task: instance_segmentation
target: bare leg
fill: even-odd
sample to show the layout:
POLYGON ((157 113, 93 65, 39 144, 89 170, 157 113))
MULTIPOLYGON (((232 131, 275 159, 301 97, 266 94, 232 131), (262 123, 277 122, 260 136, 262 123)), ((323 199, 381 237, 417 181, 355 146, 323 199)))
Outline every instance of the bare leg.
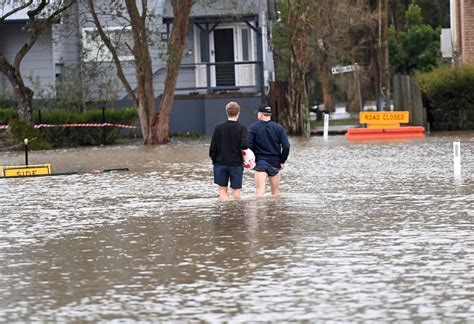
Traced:
POLYGON ((234 199, 240 199, 241 191, 240 189, 232 189, 232 194, 234 199))
POLYGON ((255 172, 256 193, 256 196, 259 197, 263 197, 265 193, 265 184, 267 176, 266 172, 255 172))
POLYGON ((279 172, 278 174, 272 177, 269 177, 269 181, 270 183, 272 196, 278 196, 280 193, 280 181, 281 177, 279 172))
POLYGON ((225 201, 229 198, 228 197, 227 187, 219 186, 218 192, 219 194, 219 198, 221 201, 225 201))

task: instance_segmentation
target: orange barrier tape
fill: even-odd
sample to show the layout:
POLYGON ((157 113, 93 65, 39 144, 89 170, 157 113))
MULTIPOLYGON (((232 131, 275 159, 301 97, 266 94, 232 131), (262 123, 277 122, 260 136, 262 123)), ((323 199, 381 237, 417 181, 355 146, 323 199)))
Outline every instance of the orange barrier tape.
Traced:
POLYGON ((83 123, 81 124, 61 124, 57 125, 51 124, 40 124, 34 125, 34 128, 44 128, 63 127, 107 127, 128 128, 137 128, 136 126, 119 124, 103 123, 83 123))
MULTIPOLYGON (((51 124, 40 124, 34 125, 34 128, 41 129, 39 128, 44 128, 65 127, 106 127, 127 128, 137 128, 136 126, 130 125, 119 124, 103 123, 85 123, 81 124, 61 124, 57 125, 51 124)), ((0 129, 7 129, 11 126, 7 125, 0 125, 0 129)))

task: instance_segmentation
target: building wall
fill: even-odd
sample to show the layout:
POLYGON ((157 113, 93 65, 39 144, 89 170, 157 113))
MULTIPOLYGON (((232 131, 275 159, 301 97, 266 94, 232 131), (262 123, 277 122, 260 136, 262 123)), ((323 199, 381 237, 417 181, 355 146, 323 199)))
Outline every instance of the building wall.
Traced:
POLYGON ((474 64, 474 0, 451 0, 451 27, 453 35, 457 61, 462 64, 474 64))
MULTIPOLYGON (((35 80, 35 83, 39 82, 43 88, 47 89, 55 84, 55 79, 51 30, 48 30, 39 36, 38 40, 33 47, 24 58, 21 64, 21 72, 23 76, 25 84, 29 87, 35 90, 32 80, 35 80)), ((23 30, 25 23, 8 23, 0 25, 0 44, 2 44, 0 50, 7 59, 12 62, 17 52, 30 37, 29 33, 23 30)), ((0 73, 0 84, 2 87, 1 92, 11 92, 10 84, 6 76, 0 73)), ((34 97, 38 98, 38 92, 36 92, 34 97)))
MULTIPOLYGON (((196 133, 202 135, 211 135, 216 124, 220 123, 226 120, 225 107, 228 102, 235 101, 240 105, 241 109, 239 120, 244 125, 249 126, 257 120, 256 113, 258 107, 262 104, 260 95, 256 93, 234 93, 232 94, 221 94, 209 95, 205 94, 187 95, 176 95, 170 117, 170 134, 175 134, 196 133)), ((133 104, 128 98, 117 102, 117 108, 124 108, 129 107, 133 104)), ((155 103, 159 111, 160 102, 158 99, 155 103)))
POLYGON ((460 37, 462 45, 462 64, 474 64, 474 0, 461 0, 460 20, 462 33, 461 33, 460 37))
POLYGON ((256 121, 256 110, 261 104, 261 96, 254 94, 228 94, 224 95, 212 95, 178 96, 176 97, 170 117, 170 133, 183 133, 190 132, 205 135, 211 135, 216 124, 220 123, 226 120, 225 107, 228 102, 235 101, 240 105, 241 109, 239 120, 244 125, 249 126, 256 121))
POLYGON ((61 19, 61 23, 53 25, 53 52, 55 64, 78 65, 81 59, 80 55, 81 51, 80 46, 79 28, 78 5, 74 4, 67 12, 67 14, 61 19))

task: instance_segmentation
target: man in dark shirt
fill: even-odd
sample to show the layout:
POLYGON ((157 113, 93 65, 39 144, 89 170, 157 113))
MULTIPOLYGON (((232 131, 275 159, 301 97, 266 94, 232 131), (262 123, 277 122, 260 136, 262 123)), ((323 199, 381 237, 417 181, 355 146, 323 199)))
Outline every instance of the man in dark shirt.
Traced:
POLYGON ((214 183, 219 186, 218 192, 221 200, 227 200, 227 194, 229 179, 234 199, 239 199, 242 186, 243 170, 243 164, 242 151, 248 148, 247 140, 248 136, 248 132, 246 127, 237 121, 240 113, 240 106, 235 102, 229 102, 225 108, 228 120, 215 126, 211 141, 209 153, 213 163, 214 179, 214 183))
POLYGON ((268 175, 272 195, 276 196, 280 194, 280 175, 279 171, 284 168, 287 159, 289 154, 290 148, 288 137, 283 127, 279 124, 270 120, 272 111, 271 107, 264 105, 258 108, 258 121, 250 126, 248 139, 249 147, 254 153, 256 157, 255 175, 256 189, 256 193, 257 197, 263 197, 265 193, 265 184, 268 175))

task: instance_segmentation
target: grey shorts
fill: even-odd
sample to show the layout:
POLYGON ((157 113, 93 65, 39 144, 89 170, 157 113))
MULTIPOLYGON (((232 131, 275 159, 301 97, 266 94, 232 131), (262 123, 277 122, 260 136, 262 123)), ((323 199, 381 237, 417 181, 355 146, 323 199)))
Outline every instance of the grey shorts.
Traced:
POLYGON ((253 170, 257 171, 258 172, 266 172, 268 176, 272 177, 278 174, 281 168, 280 162, 276 161, 268 160, 258 160, 257 162, 256 160, 256 165, 253 170))

